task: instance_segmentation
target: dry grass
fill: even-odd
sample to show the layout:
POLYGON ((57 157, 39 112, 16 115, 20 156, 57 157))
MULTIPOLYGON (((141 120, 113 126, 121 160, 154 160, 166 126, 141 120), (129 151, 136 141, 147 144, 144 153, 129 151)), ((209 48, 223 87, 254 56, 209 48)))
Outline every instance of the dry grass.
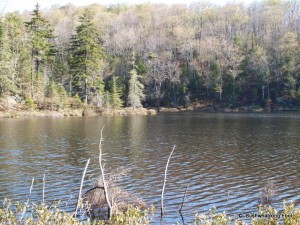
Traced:
POLYGON ((105 109, 101 110, 99 114, 102 115, 155 115, 157 114, 156 110, 152 109, 141 108, 133 110, 134 109, 127 107, 129 108, 119 109, 105 109))

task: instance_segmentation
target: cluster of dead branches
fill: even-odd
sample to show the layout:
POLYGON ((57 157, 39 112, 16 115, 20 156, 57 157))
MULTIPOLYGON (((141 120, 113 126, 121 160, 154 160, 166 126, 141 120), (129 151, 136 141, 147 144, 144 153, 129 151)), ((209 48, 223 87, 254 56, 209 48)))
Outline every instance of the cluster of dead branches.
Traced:
MULTIPOLYGON (((108 173, 104 170, 104 166, 102 162, 102 158, 103 154, 102 149, 103 135, 102 135, 104 127, 101 130, 101 135, 99 145, 99 165, 101 174, 97 180, 93 184, 91 188, 86 191, 84 195, 82 195, 82 188, 85 175, 90 159, 88 160, 85 168, 82 177, 78 199, 74 215, 76 216, 79 205, 83 203, 89 215, 94 218, 106 219, 109 220, 112 214, 118 212, 126 212, 130 206, 136 206, 140 208, 146 208, 146 204, 142 199, 123 189, 118 186, 118 182, 120 182, 124 176, 126 176, 129 170, 128 168, 121 167, 114 170, 108 173)), ((164 180, 161 195, 161 218, 164 214, 164 195, 165 187, 167 179, 167 172, 170 160, 175 148, 175 144, 167 160, 164 176, 164 180)), ((180 206, 179 211, 181 213, 188 186, 184 194, 183 201, 180 206)))
POLYGON ((101 174, 97 180, 93 184, 91 188, 86 191, 84 195, 82 195, 82 188, 85 175, 90 159, 88 160, 82 176, 81 184, 75 211, 74 216, 78 215, 77 214, 78 208, 81 203, 86 207, 87 212, 91 217, 105 219, 109 220, 112 214, 116 212, 126 212, 129 206, 137 206, 141 208, 145 208, 145 202, 141 199, 135 196, 129 192, 119 187, 117 184, 123 177, 127 175, 129 169, 121 167, 114 170, 108 173, 104 170, 104 166, 102 162, 103 150, 102 152, 103 133, 104 125, 101 130, 101 133, 99 145, 99 165, 101 174))
POLYGON ((126 175, 128 170, 123 168, 119 168, 109 174, 107 174, 105 179, 107 188, 107 193, 105 194, 103 179, 102 177, 99 177, 94 183, 92 188, 87 191, 84 196, 84 200, 87 202, 90 207, 89 210, 90 216, 105 219, 109 219, 109 215, 115 212, 124 212, 128 210, 129 205, 137 206, 142 208, 146 208, 145 202, 141 199, 135 196, 131 193, 119 187, 118 187, 117 183, 126 175), (111 204, 109 206, 108 202, 111 204), (108 200, 106 198, 107 195, 108 200))
POLYGON ((268 181, 265 186, 263 190, 262 189, 262 193, 261 191, 259 195, 260 197, 260 203, 263 204, 269 204, 272 200, 272 199, 276 193, 276 186, 272 181, 268 181))

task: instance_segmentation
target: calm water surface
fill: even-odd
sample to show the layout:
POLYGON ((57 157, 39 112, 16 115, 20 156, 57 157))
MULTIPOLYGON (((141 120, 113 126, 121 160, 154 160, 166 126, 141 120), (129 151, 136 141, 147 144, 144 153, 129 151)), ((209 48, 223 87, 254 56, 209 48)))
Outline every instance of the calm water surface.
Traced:
MULTIPOLYGON (((72 213, 80 185, 83 169, 88 158, 92 158, 85 184, 86 189, 99 174, 98 164, 98 145, 100 129, 105 124, 103 149, 107 154, 105 158, 106 168, 128 167, 132 169, 129 175, 121 182, 121 186, 143 198, 148 203, 160 207, 160 195, 164 174, 164 168, 172 146, 177 145, 169 167, 165 196, 166 215, 164 219, 165 225, 183 221, 178 211, 186 185, 190 185, 183 210, 185 222, 191 223, 195 212, 206 212, 215 206, 221 211, 225 211, 230 215, 249 212, 256 212, 260 192, 269 180, 277 185, 277 193, 272 204, 277 207, 281 207, 283 199, 292 200, 299 206, 300 176, 300 114, 204 114, 198 113, 184 114, 164 114, 156 116, 83 118, 41 118, 19 119, 0 119, 0 199, 8 198, 19 201, 26 201, 33 176, 35 180, 31 200, 37 202, 42 200, 42 183, 43 173, 46 177, 46 201, 50 203, 54 200, 62 200, 66 210, 72 213)), ((153 224, 158 224, 160 220, 156 219, 153 224)))

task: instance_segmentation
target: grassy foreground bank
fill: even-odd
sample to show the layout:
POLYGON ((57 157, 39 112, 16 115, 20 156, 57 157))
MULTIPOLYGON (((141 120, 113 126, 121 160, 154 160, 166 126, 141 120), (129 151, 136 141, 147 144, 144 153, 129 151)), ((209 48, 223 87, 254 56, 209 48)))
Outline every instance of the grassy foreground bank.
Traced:
MULTIPOLYGON (((106 224, 123 225, 139 225, 154 224, 158 223, 159 219, 158 217, 154 222, 153 217, 155 211, 153 206, 151 210, 142 210, 137 207, 130 206, 126 212, 117 212, 111 217, 109 221, 101 220, 94 220, 88 219, 84 221, 74 217, 73 215, 62 210, 56 205, 49 206, 43 203, 38 205, 34 204, 30 205, 17 203, 13 205, 10 201, 4 200, 0 209, 0 224, 6 224, 15 225, 19 224, 28 225, 42 225, 46 224, 57 225, 102 225, 106 224)), ((283 206, 283 211, 279 212, 270 206, 263 207, 260 205, 257 213, 247 214, 239 214, 232 217, 229 216, 224 213, 218 213, 216 209, 211 210, 205 214, 196 214, 192 224, 197 225, 232 225, 230 224, 239 225, 300 225, 300 209, 294 207, 294 203, 286 204, 284 201, 283 206), (249 222, 245 222, 246 217, 249 222)), ((175 224, 181 224, 180 220, 175 224)))

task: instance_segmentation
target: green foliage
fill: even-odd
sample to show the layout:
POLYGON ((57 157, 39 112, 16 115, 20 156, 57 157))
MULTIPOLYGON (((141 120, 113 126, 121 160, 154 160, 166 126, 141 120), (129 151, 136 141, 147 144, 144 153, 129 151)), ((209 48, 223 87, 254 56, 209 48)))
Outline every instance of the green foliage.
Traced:
POLYGON ((102 107, 108 104, 106 103, 110 101, 106 101, 105 84, 102 78, 100 77, 98 77, 98 79, 96 81, 94 85, 95 85, 95 89, 96 91, 95 96, 94 100, 95 98, 95 103, 98 107, 102 107))
POLYGON ((103 60, 104 56, 104 52, 100 44, 99 33, 96 29, 94 24, 92 21, 92 16, 90 11, 85 10, 83 14, 79 20, 80 24, 76 28, 76 34, 72 37, 70 45, 70 56, 69 63, 71 78, 72 91, 73 91, 72 95, 78 93, 82 97, 88 98, 88 92, 92 89, 99 89, 99 77, 101 77, 102 65, 103 60))
POLYGON ((300 105, 300 89, 298 89, 298 91, 296 93, 296 101, 297 105, 300 105))
POLYGON ((52 80, 47 84, 46 89, 46 97, 47 97, 51 98, 53 103, 57 105, 58 105, 59 108, 64 108, 64 107, 66 103, 67 97, 67 93, 63 85, 59 84, 58 84, 52 80))
POLYGON ((0 95, 11 93, 16 93, 26 85, 20 86, 20 80, 24 84, 28 75, 26 74, 22 75, 22 70, 26 61, 26 60, 22 61, 22 56, 29 57, 29 55, 26 55, 27 52, 25 48, 26 41, 23 36, 24 31, 22 26, 23 24, 21 19, 19 16, 12 14, 8 14, 0 23, 0 95))
POLYGON ((218 213, 218 212, 215 207, 212 211, 211 209, 208 214, 196 214, 195 219, 195 224, 198 225, 229 225, 234 221, 233 218, 229 217, 224 213, 218 213))
MULTIPOLYGON (((248 224, 250 225, 298 225, 300 222, 300 209, 294 207, 293 201, 288 206, 284 200, 283 207, 284 211, 279 213, 276 209, 270 206, 265 206, 259 205, 258 209, 257 216, 251 218, 251 223, 248 224)), ((220 213, 216 209, 210 210, 208 214, 196 214, 195 219, 195 225, 228 225, 232 224, 239 225, 247 225, 247 223, 240 218, 235 218, 229 217, 224 213, 220 213)), ((244 217, 247 215, 243 214, 241 215, 244 217)))
POLYGON ((35 225, 49 224, 54 225, 102 225, 106 224, 117 225, 121 225, 150 224, 152 218, 154 213, 154 208, 153 208, 150 216, 147 210, 141 210, 140 208, 129 206, 129 209, 124 213, 120 212, 114 213, 109 221, 96 220, 92 221, 89 218, 85 221, 81 221, 74 217, 70 214, 64 211, 59 208, 59 202, 55 203, 50 206, 43 203, 41 204, 34 204, 30 205, 17 203, 14 206, 9 200, 5 199, 0 210, 0 224, 12 224, 35 225), (24 211, 27 211, 26 216, 22 217, 24 211), (21 224, 20 221, 21 217, 22 219, 21 224))
POLYGON ((0 224, 13 224, 36 225, 44 224, 61 225, 81 225, 85 224, 89 225, 94 224, 103 224, 102 222, 96 223, 91 223, 89 219, 86 223, 80 221, 75 218, 70 214, 66 212, 59 209, 55 204, 50 207, 44 204, 37 205, 35 204, 29 206, 24 204, 17 203, 15 209, 10 201, 4 200, 2 207, 0 209, 0 224), (33 216, 28 216, 22 218, 23 212, 27 210, 29 211, 28 215, 32 215, 33 216), (21 217, 23 222, 20 222, 21 217))
POLYGON ((112 108, 117 109, 122 107, 123 103, 122 99, 121 98, 121 94, 118 88, 116 80, 117 80, 117 79, 114 75, 112 79, 111 96, 111 100, 110 105, 111 103, 112 108))
POLYGON ((145 74, 146 74, 148 69, 146 64, 144 63, 140 57, 138 57, 136 61, 136 67, 135 67, 137 74, 141 75, 141 76, 145 74))
POLYGON ((111 223, 109 224, 128 225, 141 224, 145 225, 150 224, 151 220, 151 216, 152 218, 154 214, 154 208, 153 206, 151 212, 150 216, 148 210, 141 210, 141 209, 137 207, 129 206, 128 210, 125 213, 119 212, 113 215, 109 222, 111 223))
POLYGON ((73 97, 77 104, 81 104, 82 102, 78 94, 78 93, 73 97))
POLYGON ((139 80, 139 78, 142 76, 139 76, 135 68, 130 71, 130 74, 129 86, 128 105, 130 106, 134 108, 132 109, 141 108, 142 106, 141 102, 145 97, 145 96, 143 92, 144 86, 139 80))
POLYGON ((295 94, 296 82, 297 82, 295 78, 294 77, 290 75, 286 75, 283 80, 284 81, 284 85, 283 92, 285 98, 289 100, 295 99, 295 94))
MULTIPOLYGON (((9 200, 5 199, 0 209, 0 224, 20 224, 20 219, 22 218, 22 225, 38 225, 42 224, 61 225, 102 225, 106 224, 117 225, 144 225, 151 224, 155 210, 153 206, 150 211, 146 210, 142 210, 137 207, 129 206, 127 212, 117 212, 112 215, 109 221, 97 220, 92 221, 88 219, 85 221, 81 221, 59 208, 59 202, 49 206, 43 203, 41 204, 32 204, 30 205, 17 203, 13 205, 9 200), (28 212, 26 216, 22 217, 24 211, 25 210, 28 212)), ((296 225, 300 224, 300 209, 295 208, 293 201, 288 205, 284 200, 283 207, 283 211, 279 213, 276 209, 270 206, 263 207, 259 204, 257 215, 256 217, 249 218, 249 224, 242 220, 246 215, 242 214, 243 218, 236 214, 235 217, 230 217, 224 213, 219 213, 215 207, 206 214, 196 214, 194 220, 194 225, 248 225, 296 225)))
POLYGON ((258 97, 258 93, 256 88, 255 87, 252 91, 252 98, 254 101, 255 102, 256 101, 258 97))
POLYGON ((3 33, 4 35, 3 28, 3 23, 4 22, 0 21, 0 46, 3 46, 3 33))
POLYGON ((215 92, 219 93, 220 99, 221 101, 222 95, 223 84, 222 81, 222 74, 219 62, 217 61, 213 62, 212 61, 211 66, 212 80, 213 84, 212 85, 215 92))
MULTIPOLYGON (((271 99, 274 104, 284 104, 290 106, 298 103, 298 93, 300 78, 300 66, 299 41, 297 16, 300 12, 299 7, 295 7, 290 1, 262 1, 254 5, 243 6, 239 4, 233 4, 219 8, 213 7, 198 10, 198 5, 180 11, 177 7, 172 7, 168 16, 161 6, 153 6, 149 11, 149 5, 138 5, 130 6, 118 5, 107 7, 92 6, 87 9, 65 6, 42 12, 37 4, 29 19, 27 14, 11 13, 2 15, 0 23, 0 96, 18 94, 24 96, 28 96, 40 102, 47 96, 55 96, 54 103, 62 95, 54 92, 54 87, 48 85, 47 80, 52 80, 58 88, 61 84, 71 97, 78 94, 81 99, 100 107, 114 105, 118 98, 105 92, 113 88, 108 83, 113 73, 118 79, 119 98, 126 100, 127 105, 131 105, 132 98, 130 72, 132 55, 136 55, 135 68, 137 74, 143 76, 137 79, 144 86, 145 106, 177 106, 188 105, 190 101, 212 102, 222 100, 225 106, 228 103, 235 105, 250 104, 254 103, 263 105, 266 99, 271 99), (151 19, 156 14, 160 19, 159 23, 151 19), (183 91, 185 86, 189 91, 183 91), (78 16, 79 21, 74 23, 78 16)), ((114 107, 122 107, 119 101, 114 107)))
POLYGON ((37 3, 35 10, 33 10, 32 17, 30 21, 25 23, 27 28, 30 35, 31 46, 32 50, 32 54, 33 60, 35 64, 35 71, 37 74, 40 70, 40 64, 48 62, 54 58, 52 57, 56 51, 52 42, 50 41, 54 38, 53 31, 49 22, 44 18, 43 18, 39 9, 39 5, 37 3))
POLYGON ((83 104, 79 95, 77 93, 75 96, 66 98, 66 102, 72 107, 70 108, 77 109, 83 107, 83 104))
POLYGON ((226 96, 226 100, 230 103, 233 103, 235 100, 235 95, 236 85, 235 78, 233 76, 227 75, 226 77, 225 75, 224 82, 224 95, 226 96))
POLYGON ((288 205, 284 200, 284 213, 285 215, 289 215, 289 217, 284 217, 283 219, 283 223, 286 224, 291 225, 295 225, 300 224, 300 210, 299 208, 295 208, 295 206, 293 202, 292 202, 288 205))
MULTIPOLYGON (((54 60, 54 55, 56 52, 53 42, 54 37, 53 33, 53 29, 51 27, 50 23, 44 18, 43 18, 39 9, 39 5, 37 3, 35 10, 33 10, 32 17, 30 21, 25 23, 28 30, 30 40, 31 56, 32 63, 31 76, 31 96, 35 96, 34 95, 39 87, 39 79, 42 79, 40 74, 45 71, 40 70, 44 68, 49 67, 54 60)), ((37 96, 40 97, 42 96, 37 96)))
POLYGON ((52 80, 51 80, 46 87, 46 97, 55 98, 59 97, 58 96, 58 87, 56 83, 52 80))
POLYGON ((26 108, 30 110, 34 110, 36 107, 36 105, 34 101, 31 97, 26 97, 25 100, 25 104, 26 108))
POLYGON ((65 105, 68 97, 67 93, 63 85, 59 84, 57 86, 57 90, 59 97, 59 106, 60 108, 64 108, 65 105))

